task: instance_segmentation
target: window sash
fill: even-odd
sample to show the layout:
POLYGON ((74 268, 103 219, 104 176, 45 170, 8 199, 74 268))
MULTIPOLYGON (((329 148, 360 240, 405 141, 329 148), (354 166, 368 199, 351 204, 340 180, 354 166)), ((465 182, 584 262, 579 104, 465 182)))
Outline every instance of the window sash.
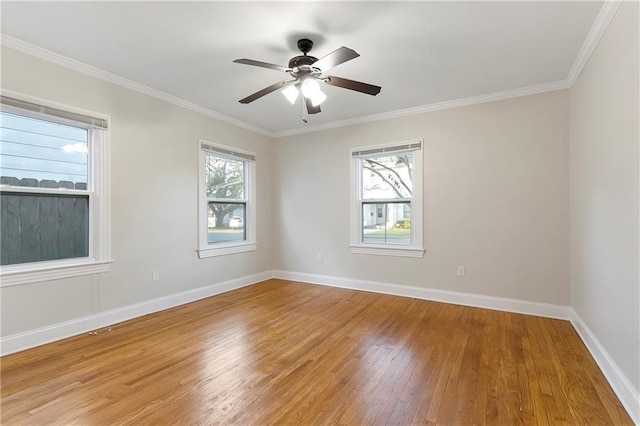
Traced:
POLYGON ((255 175, 255 154, 238 150, 232 147, 220 146, 204 140, 199 140, 199 159, 198 224, 198 247, 197 251, 199 259, 256 250, 257 245, 256 240, 255 175), (231 160, 244 162, 244 197, 239 199, 214 197, 207 194, 206 181, 206 158, 209 155, 231 160), (243 219, 243 240, 223 242, 209 243, 208 226, 209 214, 207 205, 211 202, 226 204, 243 204, 245 215, 243 219))
MULTIPOLYGON (((76 259, 87 259, 94 258, 95 254, 94 244, 96 219, 95 204, 94 166, 95 156, 94 151, 97 147, 97 132, 101 132, 102 127, 94 127, 80 121, 81 117, 90 117, 77 114, 79 120, 69 121, 69 117, 75 117, 75 113, 65 113, 65 111, 11 98, 0 96, 0 103, 2 107, 2 112, 25 117, 44 122, 60 124, 66 126, 87 129, 87 162, 86 189, 76 189, 75 184, 73 188, 29 186, 13 185, 6 182, 0 185, 0 192, 4 195, 9 195, 31 197, 53 197, 59 200, 65 198, 87 198, 86 216, 86 250, 83 256, 44 258, 39 260, 19 262, 3 265, 17 268, 42 265, 46 262, 69 261, 76 259), (37 107, 40 114, 31 114, 37 107), (24 110, 21 106, 27 106, 29 110, 24 110), (47 114, 51 111, 55 114, 47 114), (66 114, 68 117, 61 117, 66 114), (11 108, 6 108, 7 104, 11 108)), ((38 235, 42 235, 47 232, 40 227, 36 230, 38 235)), ((53 251, 64 250, 61 248, 57 248, 53 251)))
MULTIPOLYGON (((208 151, 204 151, 205 167, 206 167, 207 156, 211 156, 219 158, 243 163, 242 172, 243 176, 242 189, 243 198, 235 198, 229 197, 223 198, 211 197, 208 195, 207 188, 205 188, 205 191, 207 199, 213 201, 218 200, 247 201, 248 181, 249 176, 248 172, 249 166, 249 161, 241 158, 237 158, 230 156, 220 155, 217 153, 210 152, 208 151)), ((205 172, 205 178, 206 176, 206 170, 205 172)))
POLYGON ((6 265, 0 268, 0 287, 10 286, 108 272, 113 261, 111 257, 110 228, 110 207, 109 174, 108 117, 100 118, 92 113, 65 106, 58 106, 52 103, 48 105, 42 100, 5 91, 0 100, 0 111, 40 120, 88 129, 87 185, 85 189, 31 187, 0 184, 0 190, 6 194, 50 195, 55 196, 89 197, 89 216, 88 237, 89 253, 87 257, 77 257, 6 265), (27 109, 19 108, 24 105, 27 109), (16 98, 27 99, 22 101, 16 98))
MULTIPOLYGON (((394 198, 373 197, 369 198, 365 198, 365 191, 363 179, 363 174, 365 169, 364 162, 369 159, 383 157, 379 152, 374 155, 366 156, 354 156, 355 161, 357 161, 358 175, 358 200, 382 200, 386 199, 391 200, 413 199, 414 182, 414 178, 411 176, 411 189, 407 191, 411 193, 410 197, 405 196, 403 197, 398 194, 398 196, 394 198)), ((401 150, 396 151, 391 151, 386 153, 390 157, 395 156, 414 151, 401 150)), ((411 164, 413 170, 415 167, 415 161, 412 157, 411 164)), ((375 150, 367 150, 371 152, 375 150)))
POLYGON ((92 252, 91 241, 90 213, 93 200, 90 194, 69 193, 65 194, 37 194, 13 191, 1 191, 2 202, 13 206, 11 213, 5 212, 2 225, 8 226, 3 233, 2 266, 37 264, 44 262, 90 258, 92 252), (25 204, 30 205, 26 211, 19 208, 25 204))
MULTIPOLYGON (((412 227, 409 228, 408 237, 408 242, 397 242, 387 241, 387 227, 389 211, 389 206, 394 204, 409 205, 410 215, 410 222, 413 217, 411 200, 397 200, 380 201, 379 200, 373 201, 368 201, 370 200, 360 202, 360 243, 367 245, 378 245, 376 244, 395 246, 411 246, 414 240, 412 227), (367 232, 365 232, 365 205, 384 205, 384 210, 382 213, 384 228, 384 242, 379 242, 365 241, 367 232)), ((373 221, 377 223, 379 218, 376 213, 373 221)))
MULTIPOLYGON (((241 202, 227 202, 225 201, 221 202, 207 202, 207 210, 209 208, 209 204, 224 204, 242 207, 242 228, 241 226, 242 233, 241 237, 237 239, 238 232, 234 232, 234 230, 231 226, 231 221, 234 220, 235 216, 231 216, 225 228, 217 228, 217 226, 213 227, 214 231, 213 232, 207 223, 207 242, 210 246, 214 245, 243 242, 247 241, 247 225, 246 221, 247 213, 247 203, 241 202), (217 233, 222 234, 217 241, 211 241, 211 234, 215 234, 217 233), (225 234, 228 237, 225 239, 225 234)), ((237 207, 229 212, 225 213, 221 219, 223 221, 224 217, 235 211, 237 207)), ((209 220, 209 210, 207 212, 207 217, 209 220)))
POLYGON ((423 219, 423 143, 422 139, 406 142, 368 147, 352 148, 351 153, 351 180, 350 191, 351 197, 350 220, 350 251, 354 254, 422 258, 425 251, 423 247, 423 232, 424 226, 423 219), (385 156, 399 155, 412 152, 413 173, 411 177, 412 185, 411 195, 400 198, 363 198, 363 159, 385 156), (410 208, 410 244, 397 244, 364 242, 363 237, 363 206, 370 204, 390 204, 388 203, 409 204, 410 208))
MULTIPOLYGON (((358 180, 357 178, 358 186, 357 190, 359 207, 359 220, 360 236, 359 240, 360 244, 369 245, 392 246, 411 246, 414 240, 413 235, 413 227, 409 231, 409 244, 388 242, 386 236, 386 229, 384 242, 377 242, 365 241, 365 220, 364 213, 366 204, 385 204, 386 207, 390 204, 411 204, 413 200, 413 193, 411 197, 393 198, 364 198, 364 185, 362 181, 362 175, 364 167, 363 163, 363 159, 380 157, 380 153, 384 152, 390 156, 396 155, 408 152, 406 148, 410 146, 421 146, 421 143, 415 143, 398 146, 402 149, 393 149, 398 147, 392 147, 385 151, 384 148, 365 150, 356 152, 361 152, 372 153, 366 157, 359 155, 354 157, 358 165, 358 180)), ((413 220, 413 209, 411 209, 410 220, 413 220)), ((413 187, 414 180, 412 177, 411 186, 413 187)), ((384 214, 386 223, 386 217, 387 213, 385 210, 384 214)))

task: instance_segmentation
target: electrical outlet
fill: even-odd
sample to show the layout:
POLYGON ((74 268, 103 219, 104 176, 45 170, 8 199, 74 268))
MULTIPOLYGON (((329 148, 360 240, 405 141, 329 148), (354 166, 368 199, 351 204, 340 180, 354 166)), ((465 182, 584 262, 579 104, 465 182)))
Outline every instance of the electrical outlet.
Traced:
POLYGON ((461 277, 465 276, 465 267, 463 266, 458 266, 457 269, 457 275, 461 277))
POLYGON ((320 252, 318 255, 317 253, 317 258, 316 258, 318 263, 321 263, 323 260, 323 256, 320 252))
POLYGON ((153 270, 152 273, 152 281, 155 282, 159 281, 160 279, 160 275, 158 270, 153 270))

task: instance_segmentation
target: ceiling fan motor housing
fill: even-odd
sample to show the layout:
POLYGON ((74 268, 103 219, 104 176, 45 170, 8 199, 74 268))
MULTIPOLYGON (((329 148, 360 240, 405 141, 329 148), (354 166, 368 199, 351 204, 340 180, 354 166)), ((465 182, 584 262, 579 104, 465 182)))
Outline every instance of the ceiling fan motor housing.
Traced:
POLYGON ((305 74, 319 74, 319 69, 312 67, 313 64, 319 60, 315 57, 306 54, 313 48, 313 41, 309 39, 304 38, 298 40, 297 45, 298 49, 304 54, 292 58, 289 62, 288 65, 291 70, 291 75, 296 78, 305 74))
POLYGON ((297 56, 291 59, 288 64, 289 68, 293 69, 297 67, 310 66, 318 60, 318 59, 312 56, 309 56, 306 55, 302 56, 297 56))

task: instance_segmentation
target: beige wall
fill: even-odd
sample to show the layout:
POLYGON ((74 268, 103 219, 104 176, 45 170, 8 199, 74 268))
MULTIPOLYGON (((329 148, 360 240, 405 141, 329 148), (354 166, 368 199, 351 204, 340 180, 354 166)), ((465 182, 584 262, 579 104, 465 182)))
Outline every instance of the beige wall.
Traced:
POLYGON ((640 331, 639 270, 639 140, 639 43, 638 2, 623 2, 571 92, 571 186, 571 305, 589 327, 636 389, 640 389, 640 331))
POLYGON ((268 138, 153 98, 3 47, 2 54, 2 88, 111 116, 110 142, 111 146, 112 240, 114 264, 111 271, 105 274, 2 288, 2 335, 6 336, 193 289, 269 270, 272 262, 270 253, 272 212, 272 141, 268 138), (254 252, 201 260, 197 258, 197 200, 198 142, 199 138, 256 152, 258 159, 257 167, 258 249, 254 252), (152 269, 160 270, 161 281, 151 284, 152 269))
POLYGON ((565 305, 569 304, 569 91, 549 93, 376 122, 279 139, 275 146, 277 198, 275 240, 277 245, 274 269, 455 291, 565 305), (351 254, 349 250, 349 152, 352 147, 381 144, 413 139, 424 139, 424 237, 426 252, 424 258, 416 259, 351 254), (466 267, 466 277, 456 276, 457 264, 466 267), (317 253, 323 253, 323 263, 316 262, 317 253))

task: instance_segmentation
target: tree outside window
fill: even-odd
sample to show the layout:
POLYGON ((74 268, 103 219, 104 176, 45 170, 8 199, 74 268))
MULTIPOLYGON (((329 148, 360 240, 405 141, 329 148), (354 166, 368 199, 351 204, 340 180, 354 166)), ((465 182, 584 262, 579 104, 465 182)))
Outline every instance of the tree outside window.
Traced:
POLYGON ((244 161, 225 158, 212 155, 206 155, 205 166, 206 193, 208 201, 208 243, 214 243, 246 240, 245 223, 246 210, 245 187, 245 165, 244 161))

